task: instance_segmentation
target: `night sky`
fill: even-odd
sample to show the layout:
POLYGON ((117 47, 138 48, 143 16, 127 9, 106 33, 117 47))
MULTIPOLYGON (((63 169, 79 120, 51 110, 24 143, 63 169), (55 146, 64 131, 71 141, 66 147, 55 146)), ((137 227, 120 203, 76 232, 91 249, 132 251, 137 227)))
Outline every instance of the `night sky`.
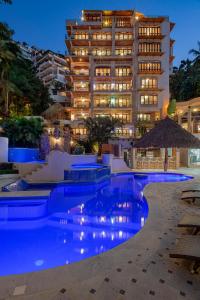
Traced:
POLYGON ((175 64, 177 64, 183 59, 187 58, 188 52, 191 48, 197 48, 197 40, 200 40, 200 0, 114 0, 30 0, 13 0, 13 5, 0 5, 0 20, 8 23, 16 32, 15 39, 21 41, 25 41, 30 44, 45 49, 49 49, 63 53, 65 49, 64 37, 65 33, 65 19, 80 18, 82 9, 135 9, 147 15, 168 15, 171 21, 175 22, 176 26, 173 32, 172 36, 176 41, 174 52, 176 56, 175 64))

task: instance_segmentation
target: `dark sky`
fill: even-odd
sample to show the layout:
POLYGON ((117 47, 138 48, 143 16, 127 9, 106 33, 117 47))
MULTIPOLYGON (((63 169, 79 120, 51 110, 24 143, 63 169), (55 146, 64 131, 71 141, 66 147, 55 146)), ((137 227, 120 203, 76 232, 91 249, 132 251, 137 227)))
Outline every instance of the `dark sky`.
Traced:
POLYGON ((181 59, 185 59, 188 55, 189 49, 197 47, 197 40, 200 40, 200 0, 114 0, 33 0, 13 0, 13 5, 0 5, 0 20, 6 21, 16 32, 15 39, 46 49, 57 51, 64 53, 65 49, 64 37, 65 33, 65 19, 80 18, 82 9, 135 9, 147 15, 168 15, 172 21, 176 23, 172 36, 176 41, 175 48, 175 53, 176 57, 175 64, 179 63, 181 59))

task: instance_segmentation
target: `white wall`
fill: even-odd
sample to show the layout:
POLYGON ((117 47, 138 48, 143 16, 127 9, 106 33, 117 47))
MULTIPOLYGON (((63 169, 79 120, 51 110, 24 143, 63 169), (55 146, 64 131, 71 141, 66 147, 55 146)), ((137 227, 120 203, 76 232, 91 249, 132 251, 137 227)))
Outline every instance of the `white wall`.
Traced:
POLYGON ((73 164, 81 164, 94 163, 98 160, 96 155, 71 155, 65 152, 57 151, 51 151, 48 157, 48 163, 41 168, 35 171, 33 171, 31 175, 28 175, 24 177, 24 179, 30 182, 56 182, 63 181, 64 179, 64 172, 65 170, 69 170, 73 164))
POLYGON ((0 163, 3 163, 8 162, 8 138, 4 137, 0 137, 0 163))
POLYGON ((130 172, 131 170, 126 164, 123 158, 118 158, 113 156, 113 154, 103 154, 102 159, 103 164, 107 165, 111 167, 111 171, 112 173, 121 172, 130 172))

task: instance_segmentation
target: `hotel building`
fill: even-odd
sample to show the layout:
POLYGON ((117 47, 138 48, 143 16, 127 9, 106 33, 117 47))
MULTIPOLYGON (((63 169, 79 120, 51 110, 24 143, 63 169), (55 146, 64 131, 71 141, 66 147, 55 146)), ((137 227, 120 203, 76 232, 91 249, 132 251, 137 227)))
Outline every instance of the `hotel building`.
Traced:
POLYGON ((34 56, 33 61, 36 67, 37 71, 37 75, 42 81, 45 86, 48 87, 50 95, 54 102, 65 103, 67 99, 65 90, 66 88, 66 76, 69 72, 69 68, 68 59, 63 55, 54 52, 49 50, 45 51, 41 50, 34 56))
POLYGON ((139 127, 143 126, 147 129, 153 125, 154 121, 159 119, 166 114, 169 98, 169 75, 171 71, 173 59, 173 45, 174 41, 170 39, 170 34, 174 24, 169 21, 168 17, 147 17, 133 10, 117 11, 84 10, 82 13, 81 21, 69 20, 66 23, 67 30, 66 41, 70 62, 70 72, 67 76, 67 80, 71 82, 72 90, 67 92, 70 102, 66 108, 70 121, 77 120, 80 125, 76 128, 75 132, 81 135, 85 133, 83 128, 81 128, 81 121, 88 116, 111 116, 117 118, 123 122, 123 128, 116 129, 116 134, 121 138, 139 136, 139 127))

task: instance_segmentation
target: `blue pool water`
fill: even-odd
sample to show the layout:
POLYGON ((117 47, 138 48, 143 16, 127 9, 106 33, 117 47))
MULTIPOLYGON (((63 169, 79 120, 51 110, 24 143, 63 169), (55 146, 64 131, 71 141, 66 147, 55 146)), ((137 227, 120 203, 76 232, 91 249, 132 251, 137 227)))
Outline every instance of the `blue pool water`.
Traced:
MULTIPOLYGON (((20 209, 17 208, 15 199, 15 205, 11 217, 7 213, 7 217, 0 218, 0 275, 9 275, 41 270, 61 266, 82 260, 99 254, 109 250, 128 240, 140 231, 144 225, 148 216, 148 205, 143 195, 143 190, 146 184, 153 182, 161 182, 182 181, 190 178, 183 175, 167 174, 160 174, 136 175, 128 173, 127 174, 115 175, 108 180, 97 184, 62 184, 52 187, 51 197, 47 204, 46 214, 42 217, 38 218, 33 214, 31 218, 31 199, 29 199, 28 218, 23 218, 25 212, 22 208, 21 200, 18 200, 20 209), (22 217, 19 213, 23 213, 22 217)), ((0 213, 3 208, 0 202, 0 213)), ((34 203, 33 207, 36 208, 34 203)))
POLYGON ((21 163, 36 162, 40 162, 39 155, 39 149, 35 148, 9 148, 8 153, 8 161, 11 162, 21 163))

